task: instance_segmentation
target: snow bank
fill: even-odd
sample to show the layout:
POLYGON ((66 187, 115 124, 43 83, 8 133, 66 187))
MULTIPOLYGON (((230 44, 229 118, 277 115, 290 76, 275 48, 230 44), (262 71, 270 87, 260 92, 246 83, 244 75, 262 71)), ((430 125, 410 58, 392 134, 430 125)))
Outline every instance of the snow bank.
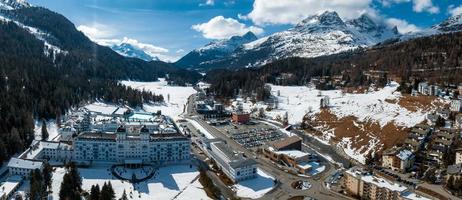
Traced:
POLYGON ((203 134, 204 134, 207 139, 214 139, 215 137, 202 126, 197 122, 193 120, 189 120, 188 118, 188 122, 189 122, 198 130, 203 134))
MULTIPOLYGON (((160 168, 159 170, 153 178, 145 182, 139 183, 134 185, 128 182, 123 182, 114 178, 111 173, 108 167, 82 168, 78 168, 83 182, 82 186, 84 190, 90 191, 92 185, 99 184, 101 188, 104 182, 110 181, 116 194, 116 199, 120 198, 125 190, 130 199, 140 200, 144 200, 148 199, 153 200, 176 199, 180 200, 201 199, 209 199, 198 180, 199 173, 194 167, 192 169, 185 165, 176 165, 160 168)), ((56 170, 53 174, 53 181, 52 186, 53 190, 52 199, 57 200, 59 199, 59 189, 65 172, 65 168, 56 168, 56 170)))
POLYGON ((273 189, 275 184, 274 183, 274 178, 267 174, 259 168, 257 174, 258 172, 257 178, 248 180, 242 181, 235 185, 234 186, 236 191, 236 195, 240 197, 245 198, 256 199, 261 197, 265 194, 273 189))
POLYGON ((123 81, 120 82, 125 85, 141 91, 142 90, 149 91, 157 95, 163 95, 166 104, 144 105, 144 110, 151 112, 156 112, 159 110, 161 110, 163 114, 168 115, 174 117, 179 115, 183 112, 189 96, 197 92, 192 87, 170 86, 168 85, 166 79, 161 78, 156 82, 145 82, 123 81))

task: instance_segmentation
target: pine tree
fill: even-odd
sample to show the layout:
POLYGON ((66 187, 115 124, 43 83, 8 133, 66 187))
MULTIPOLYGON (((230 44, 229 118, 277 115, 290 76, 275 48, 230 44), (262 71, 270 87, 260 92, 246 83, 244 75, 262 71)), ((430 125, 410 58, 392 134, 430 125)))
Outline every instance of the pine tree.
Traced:
POLYGON ((39 200, 46 196, 46 188, 43 181, 43 178, 39 169, 35 169, 37 170, 33 170, 30 175, 30 199, 33 200, 39 200))
POLYGON ((60 200, 81 200, 81 194, 80 196, 81 186, 82 182, 78 172, 77 169, 73 163, 68 164, 68 172, 64 175, 63 180, 61 184, 61 188, 59 194, 60 200))
POLYGON ((112 187, 112 186, 111 182, 105 183, 107 182, 105 182, 101 190, 100 200, 114 200, 115 198, 115 193, 112 187))
POLYGON ((49 189, 47 190, 51 190, 52 182, 52 170, 53 170, 51 165, 50 164, 46 162, 44 165, 44 167, 42 171, 44 182, 45 186, 49 189))
POLYGON ((128 198, 125 190, 124 190, 121 198, 118 199, 120 200, 128 200, 128 198))
POLYGON ((100 196, 100 188, 98 184, 96 185, 92 185, 90 193, 90 199, 88 200, 99 200, 100 196))
POLYGON ((7 141, 9 153, 11 155, 24 149, 24 143, 20 136, 19 132, 18 131, 14 126, 11 130, 10 135, 10 137, 8 137, 8 143, 7 141))
POLYGON ((8 156, 8 154, 5 143, 4 144, 3 139, 0 139, 0 163, 3 163, 5 160, 6 162, 6 160, 8 156))
POLYGON ((47 140, 49 136, 49 134, 47 130, 47 124, 45 120, 42 120, 41 134, 42 140, 47 140))
POLYGON ((452 190, 453 188, 454 190, 454 176, 452 175, 451 174, 446 182, 446 187, 452 190))

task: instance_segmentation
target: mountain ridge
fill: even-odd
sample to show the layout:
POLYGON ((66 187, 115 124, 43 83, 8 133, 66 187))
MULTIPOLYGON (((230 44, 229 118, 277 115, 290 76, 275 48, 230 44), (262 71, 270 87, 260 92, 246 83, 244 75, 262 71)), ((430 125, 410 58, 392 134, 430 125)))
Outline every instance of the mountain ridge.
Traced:
MULTIPOLYGON (((294 57, 314 57, 333 54, 360 48, 365 48, 388 39, 399 35, 397 31, 396 27, 389 27, 385 23, 372 20, 368 15, 363 15, 358 19, 346 21, 341 19, 335 11, 327 11, 321 14, 309 16, 293 27, 287 30, 275 33, 266 37, 255 40, 242 45, 234 50, 230 55, 202 61, 201 63, 192 63, 184 62, 185 59, 179 59, 183 62, 176 62, 177 66, 189 67, 195 69, 206 70, 216 68, 230 68, 257 67, 281 58, 294 57)), ((187 56, 192 57, 189 53, 187 56)))

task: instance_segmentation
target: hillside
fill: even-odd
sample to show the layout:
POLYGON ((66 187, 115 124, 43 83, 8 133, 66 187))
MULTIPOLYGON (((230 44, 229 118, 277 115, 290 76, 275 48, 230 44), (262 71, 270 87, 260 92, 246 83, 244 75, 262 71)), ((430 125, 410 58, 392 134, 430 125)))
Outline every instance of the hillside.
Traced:
POLYGON ((107 47, 102 47, 92 42, 80 32, 76 30, 74 25, 63 16, 43 8, 33 7, 26 3, 18 5, 16 1, 0 1, 0 94, 0 106, 3 110, 0 114, 0 161, 22 150, 30 144, 34 137, 34 125, 36 120, 60 118, 67 110, 83 103, 99 100, 120 104, 121 103, 134 107, 139 106, 145 102, 162 102, 164 97, 148 92, 135 90, 119 84, 118 80, 131 80, 154 81, 169 74, 169 81, 179 84, 196 81, 201 75, 177 68, 165 63, 153 61, 147 62, 137 59, 126 58, 117 54, 107 47))
POLYGON ((208 73, 205 79, 212 84, 211 90, 222 97, 233 97, 240 88, 243 93, 249 95, 256 93, 259 99, 264 99, 268 97, 268 92, 265 92, 264 87, 265 83, 277 84, 277 79, 283 76, 287 76, 284 81, 283 85, 306 85, 313 77, 330 76, 339 76, 344 83, 344 87, 350 87, 363 86, 369 83, 364 73, 370 70, 383 70, 388 71, 388 77, 393 77, 402 81, 411 80, 426 80, 443 84, 456 84, 461 83, 462 77, 462 61, 459 55, 462 55, 462 32, 455 32, 444 34, 419 38, 403 42, 386 45, 377 46, 373 48, 346 52, 334 55, 308 59, 306 58, 291 58, 285 59, 268 64, 260 68, 248 69, 243 69, 235 71, 227 70, 215 70, 208 73))

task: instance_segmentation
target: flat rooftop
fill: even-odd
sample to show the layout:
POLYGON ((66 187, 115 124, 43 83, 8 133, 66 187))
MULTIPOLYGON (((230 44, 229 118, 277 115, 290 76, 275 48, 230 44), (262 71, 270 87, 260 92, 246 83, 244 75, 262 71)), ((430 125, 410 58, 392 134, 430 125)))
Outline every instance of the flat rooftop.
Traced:
POLYGON ((29 169, 39 169, 42 167, 43 163, 44 162, 38 161, 30 160, 15 158, 11 158, 8 164, 8 167, 18 168, 29 169))

